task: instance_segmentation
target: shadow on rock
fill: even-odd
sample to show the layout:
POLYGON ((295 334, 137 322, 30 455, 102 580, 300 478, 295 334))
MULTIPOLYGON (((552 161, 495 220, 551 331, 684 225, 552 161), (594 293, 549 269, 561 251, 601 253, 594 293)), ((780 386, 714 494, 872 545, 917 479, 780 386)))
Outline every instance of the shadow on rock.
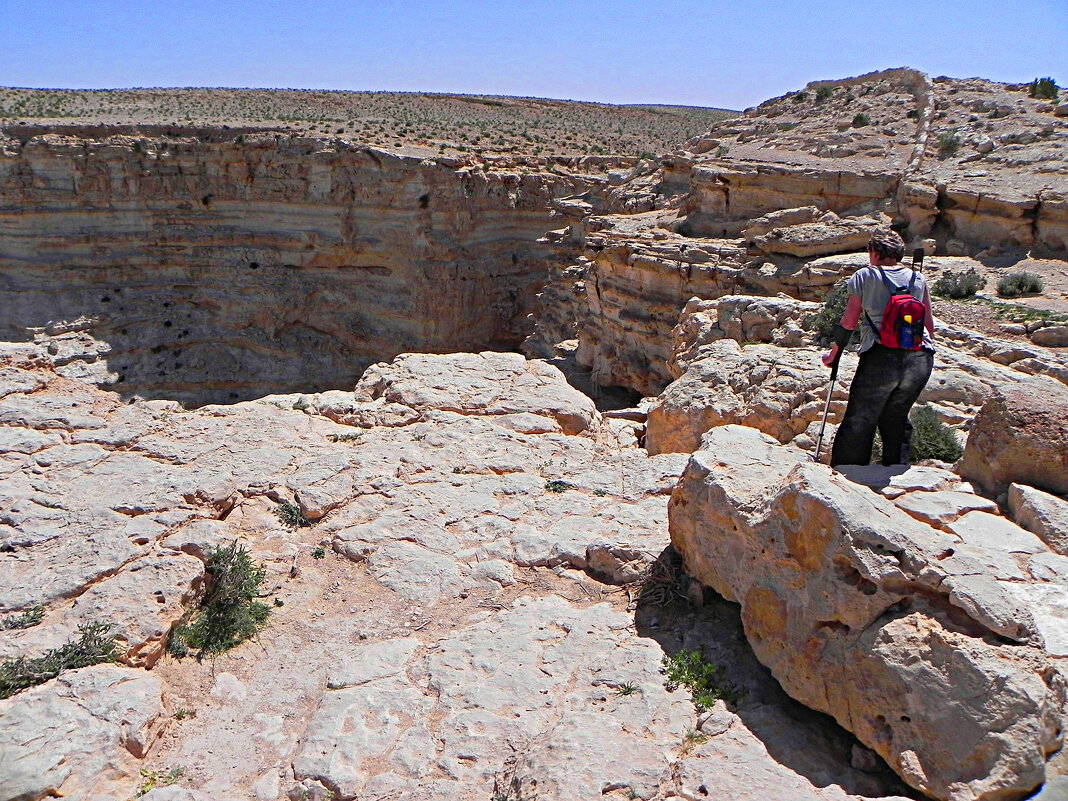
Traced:
MULTIPOLYGON (((686 575, 680 555, 669 545, 659 556, 643 582, 633 613, 638 634, 655 640, 663 649, 667 660, 689 653, 699 653, 702 659, 720 667, 718 688, 728 707, 763 745, 773 760, 819 787, 837 785, 846 793, 873 798, 887 796, 924 797, 904 785, 880 757, 868 749, 829 716, 810 709, 789 697, 771 674, 756 658, 744 634, 739 607, 686 575)), ((706 732, 712 738, 723 732, 706 732)))

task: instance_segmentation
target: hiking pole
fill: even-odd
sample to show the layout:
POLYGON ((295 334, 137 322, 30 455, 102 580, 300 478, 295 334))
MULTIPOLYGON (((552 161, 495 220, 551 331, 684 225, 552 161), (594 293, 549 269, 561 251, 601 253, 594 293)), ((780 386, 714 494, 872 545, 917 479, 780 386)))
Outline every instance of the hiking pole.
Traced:
POLYGON ((827 421, 832 394, 837 375, 840 360, 842 352, 841 347, 831 366, 831 378, 829 386, 820 430, 818 435, 815 456, 815 461, 819 461, 823 438, 827 421))

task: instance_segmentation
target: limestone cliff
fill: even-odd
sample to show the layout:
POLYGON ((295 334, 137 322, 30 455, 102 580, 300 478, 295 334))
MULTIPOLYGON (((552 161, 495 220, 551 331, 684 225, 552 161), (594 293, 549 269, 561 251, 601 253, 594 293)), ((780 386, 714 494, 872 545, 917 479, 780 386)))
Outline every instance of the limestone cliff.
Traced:
POLYGON ((415 159, 333 140, 294 137, 269 132, 181 131, 146 139, 95 128, 63 135, 16 129, 0 141, 0 328, 6 340, 79 331, 87 336, 53 344, 53 352, 123 392, 203 403, 233 401, 272 392, 350 386, 369 364, 411 350, 439 352, 515 347, 526 333, 534 296, 546 279, 545 247, 533 243, 550 225, 548 201, 590 186, 596 179, 547 170, 415 159))

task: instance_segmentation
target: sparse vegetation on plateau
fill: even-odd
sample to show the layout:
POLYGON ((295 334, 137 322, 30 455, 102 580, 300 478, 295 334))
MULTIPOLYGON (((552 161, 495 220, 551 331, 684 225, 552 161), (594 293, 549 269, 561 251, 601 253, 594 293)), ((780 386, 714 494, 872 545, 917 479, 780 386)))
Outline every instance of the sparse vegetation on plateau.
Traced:
POLYGON ((1028 90, 1029 96, 1039 99, 1052 100, 1058 99, 1059 92, 1056 83, 1052 77, 1045 77, 1043 78, 1035 78, 1030 84, 1028 90))
POLYGON ((942 275, 932 284, 931 291, 936 296, 952 299, 960 299, 972 296, 979 290, 986 286, 986 279, 979 275, 973 267, 966 271, 954 272, 947 272, 942 275))
POLYGON ((304 515, 300 507, 296 504, 289 501, 284 501, 277 506, 275 510, 276 515, 282 524, 291 529, 310 526, 310 522, 304 515))
POLYGON ((22 656, 7 659, 0 663, 0 699, 7 698, 22 690, 44 683, 67 671, 114 660, 118 655, 118 646, 110 634, 112 625, 102 622, 91 622, 80 627, 78 639, 69 642, 58 648, 47 651, 43 656, 30 658, 22 656))
POLYGON ((957 153, 961 146, 961 141, 955 128, 941 134, 938 136, 938 152, 940 158, 947 158, 957 153))
POLYGON ((997 288, 998 294, 1004 297, 1014 297, 1019 295, 1041 293, 1044 288, 1044 281, 1038 274, 1027 272, 1016 272, 1003 277, 998 281, 997 288))
POLYGON ((25 629, 38 625, 43 619, 45 610, 43 606, 36 606, 19 614, 9 615, 0 619, 0 631, 8 630, 25 629))
POLYGON ((231 545, 217 547, 208 558, 207 569, 210 576, 210 586, 197 609, 192 613, 188 622, 177 627, 172 633, 171 653, 177 656, 191 648, 197 649, 199 658, 206 654, 212 655, 224 652, 251 638, 265 627, 271 608, 258 600, 261 587, 266 578, 266 568, 255 563, 248 551, 235 540, 231 545))
POLYGON ((871 119, 869 115, 865 113, 857 113, 854 117, 851 124, 854 128, 864 127, 870 125, 871 119))

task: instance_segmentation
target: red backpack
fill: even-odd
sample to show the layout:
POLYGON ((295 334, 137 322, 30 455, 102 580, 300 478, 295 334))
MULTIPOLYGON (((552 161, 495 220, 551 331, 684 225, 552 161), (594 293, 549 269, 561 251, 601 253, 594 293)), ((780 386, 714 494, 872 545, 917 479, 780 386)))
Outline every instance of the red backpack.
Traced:
POLYGON ((877 328, 865 310, 865 316, 873 331, 878 331, 880 344, 885 347, 912 350, 919 350, 922 346, 926 312, 926 307, 911 294, 917 274, 915 270, 907 287, 898 287, 892 284, 881 266, 876 266, 883 280, 890 292, 891 296, 883 311, 881 327, 877 328))

